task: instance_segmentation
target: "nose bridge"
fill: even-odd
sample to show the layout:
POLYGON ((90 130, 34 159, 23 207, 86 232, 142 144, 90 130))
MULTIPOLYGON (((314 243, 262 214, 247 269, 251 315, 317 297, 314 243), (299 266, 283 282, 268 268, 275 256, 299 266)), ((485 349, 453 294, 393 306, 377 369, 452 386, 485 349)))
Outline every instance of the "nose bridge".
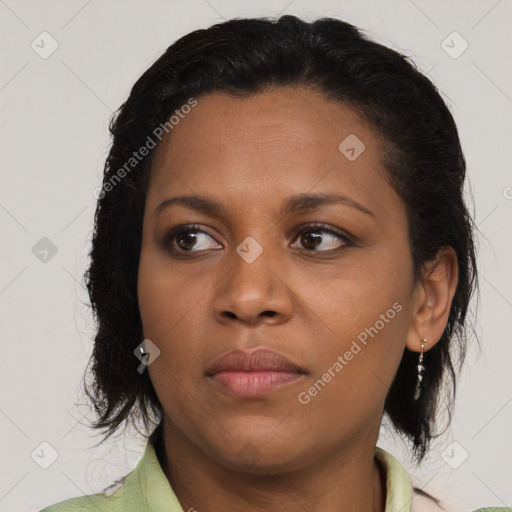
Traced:
POLYGON ((225 278, 223 285, 218 290, 214 303, 215 314, 225 317, 231 317, 235 316, 244 321, 255 321, 257 317, 263 313, 267 316, 289 315, 291 311, 291 298, 279 275, 279 258, 280 250, 270 231, 259 230, 254 236, 248 236, 232 249, 229 255, 229 266, 230 270, 225 278))
POLYGON ((272 259, 275 263, 276 253, 276 247, 272 247, 274 244, 269 233, 265 233, 260 230, 255 236, 248 236, 240 242, 230 256, 231 262, 233 268, 230 281, 239 293, 258 296, 260 300, 267 299, 272 294, 275 284, 273 283, 275 276, 269 269, 272 259))

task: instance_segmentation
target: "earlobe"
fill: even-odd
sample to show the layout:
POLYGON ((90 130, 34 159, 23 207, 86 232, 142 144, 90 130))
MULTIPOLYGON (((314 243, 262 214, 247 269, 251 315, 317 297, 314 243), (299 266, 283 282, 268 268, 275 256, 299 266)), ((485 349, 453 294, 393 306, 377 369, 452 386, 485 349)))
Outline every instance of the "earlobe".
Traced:
POLYGON ((440 249, 435 258, 425 264, 421 279, 417 284, 413 299, 414 303, 413 316, 406 343, 408 349, 415 352, 421 352, 421 340, 426 339, 424 350, 428 351, 440 340, 446 327, 458 281, 458 272, 457 255, 451 245, 440 249))

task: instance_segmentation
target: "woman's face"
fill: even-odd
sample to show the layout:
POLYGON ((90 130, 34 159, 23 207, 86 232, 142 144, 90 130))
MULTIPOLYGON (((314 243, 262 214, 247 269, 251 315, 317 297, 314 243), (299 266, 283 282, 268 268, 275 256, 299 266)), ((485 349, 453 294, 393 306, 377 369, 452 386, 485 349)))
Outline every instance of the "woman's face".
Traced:
POLYGON ((275 472, 302 468, 338 451, 375 446, 385 398, 400 361, 407 338, 418 339, 412 323, 413 271, 404 203, 386 181, 381 144, 375 131, 350 108, 307 89, 276 88, 243 100, 212 92, 197 99, 197 105, 177 123, 155 152, 147 195, 137 293, 145 336, 157 346, 161 353, 148 368, 152 382, 164 409, 166 432, 226 467, 256 471, 275 472), (212 377, 208 372, 217 358, 234 350, 249 351, 263 347, 283 355, 302 371, 298 374, 221 372, 212 377), (199 196, 216 208, 201 209, 207 202, 168 202, 172 198, 199 196), (268 388, 257 385, 282 376, 282 384, 268 388), (165 237, 172 229, 189 226, 186 233, 165 237))

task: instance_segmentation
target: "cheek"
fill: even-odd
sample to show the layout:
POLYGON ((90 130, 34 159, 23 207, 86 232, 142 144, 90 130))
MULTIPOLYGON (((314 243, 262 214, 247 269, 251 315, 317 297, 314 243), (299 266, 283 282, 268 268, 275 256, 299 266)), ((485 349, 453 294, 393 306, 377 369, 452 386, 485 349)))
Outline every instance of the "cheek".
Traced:
POLYGON ((153 250, 141 251, 138 280, 138 297, 144 337, 151 340, 160 350, 160 355, 149 368, 152 381, 161 401, 172 400, 180 383, 189 379, 191 375, 198 371, 198 356, 193 340, 194 334, 200 322, 197 316, 204 306, 202 302, 206 285, 202 284, 200 279, 191 279, 170 268, 169 260, 165 261, 153 250))
POLYGON ((311 312, 312 321, 316 320, 318 345, 315 354, 314 370, 308 383, 312 387, 302 389, 306 394, 303 399, 318 403, 318 414, 323 406, 330 411, 330 405, 344 402, 343 412, 338 409, 339 419, 349 411, 355 416, 369 412, 381 407, 401 359, 410 322, 409 302, 412 284, 411 269, 408 264, 396 265, 397 259, 390 256, 386 258, 381 255, 373 261, 359 261, 337 273, 320 280, 301 280, 302 285, 300 295, 306 306, 305 310, 311 312))
POLYGON ((398 258, 396 254, 385 254, 381 251, 354 253, 337 267, 331 267, 312 273, 308 276, 305 272, 293 278, 295 292, 300 298, 299 304, 304 304, 304 314, 310 313, 311 321, 316 320, 320 332, 333 344, 345 343, 362 333, 376 324, 379 335, 384 337, 391 330, 390 325, 399 323, 406 315, 399 313, 398 309, 403 310, 406 303, 410 300, 412 287, 412 264, 405 262, 403 257, 398 258), (401 306, 392 306, 398 302, 401 306))
POLYGON ((152 247, 146 249, 143 245, 138 272, 138 295, 139 307, 145 336, 162 342, 168 338, 174 336, 174 332, 187 323, 188 317, 193 316, 194 309, 200 307, 201 298, 207 285, 198 275, 191 276, 184 272, 169 258, 152 247))
POLYGON ((318 351, 318 360, 308 380, 300 391, 297 399, 308 412, 308 427, 322 433, 326 438, 339 436, 349 438, 357 433, 362 427, 380 421, 384 402, 395 375, 403 353, 405 342, 405 308, 396 302, 384 308, 357 314, 351 317, 348 311, 339 316, 332 328, 338 333, 337 340, 328 340, 324 338, 318 351))

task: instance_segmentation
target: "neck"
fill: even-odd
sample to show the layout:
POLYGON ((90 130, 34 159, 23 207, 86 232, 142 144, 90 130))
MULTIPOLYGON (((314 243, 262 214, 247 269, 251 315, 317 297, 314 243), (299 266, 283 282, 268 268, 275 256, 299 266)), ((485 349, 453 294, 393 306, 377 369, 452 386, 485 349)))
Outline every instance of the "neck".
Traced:
POLYGON ((202 450, 165 418, 163 422, 161 442, 156 442, 155 448, 164 472, 183 509, 210 512, 222 510, 243 510, 247 512, 255 512, 263 509, 270 512, 302 512, 306 510, 321 510, 325 512, 338 512, 342 510, 356 510, 364 512, 385 512, 385 478, 383 470, 374 458, 374 451, 377 435, 351 441, 348 447, 341 447, 307 466, 293 471, 259 474, 237 471, 221 464, 202 450))

